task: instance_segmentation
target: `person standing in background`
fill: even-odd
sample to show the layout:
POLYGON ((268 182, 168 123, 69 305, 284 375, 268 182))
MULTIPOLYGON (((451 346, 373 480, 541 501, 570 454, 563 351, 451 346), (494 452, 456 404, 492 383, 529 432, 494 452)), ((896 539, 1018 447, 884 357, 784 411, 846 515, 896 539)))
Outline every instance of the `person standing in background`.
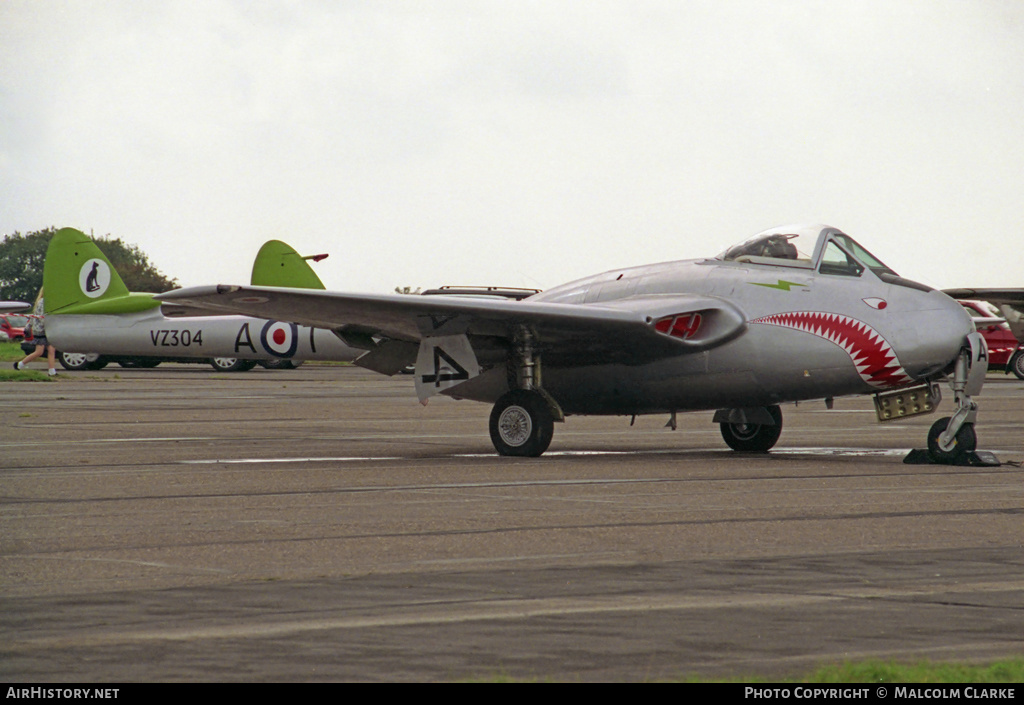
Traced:
POLYGON ((45 350, 49 366, 48 373, 51 377, 56 376, 55 361, 55 348, 47 342, 45 330, 45 321, 43 296, 40 296, 33 310, 34 316, 27 327, 32 333, 35 344, 35 350, 20 361, 14 363, 14 369, 23 370, 28 363, 42 356, 45 350))

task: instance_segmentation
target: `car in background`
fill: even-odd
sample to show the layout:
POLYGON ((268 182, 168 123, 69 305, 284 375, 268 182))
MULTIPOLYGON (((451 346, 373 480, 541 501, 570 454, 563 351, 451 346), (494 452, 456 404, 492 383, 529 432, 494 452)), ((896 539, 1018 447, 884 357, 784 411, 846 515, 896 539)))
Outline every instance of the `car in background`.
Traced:
POLYGON ((0 334, 6 335, 6 339, 10 341, 18 342, 25 338, 25 328, 30 318, 27 314, 17 314, 7 313, 5 314, 0 314, 0 334))
POLYGON ((975 300, 958 300, 975 321, 977 329, 985 339, 989 350, 989 369, 1003 370, 1007 373, 1012 373, 1024 381, 1024 344, 1017 340, 1005 321, 985 320, 1002 318, 1000 311, 987 302, 975 300))
MULTIPOLYGON (((64 369, 71 371, 100 370, 113 362, 126 369, 154 368, 163 362, 210 364, 214 370, 224 372, 241 372, 250 370, 259 365, 267 369, 294 369, 301 365, 303 361, 295 361, 288 359, 249 360, 230 358, 143 357, 135 356, 113 356, 94 353, 69 353, 57 350, 55 358, 64 369)), ((28 332, 21 344, 22 351, 27 354, 36 350, 32 334, 28 332)))
POLYGON ((163 362, 210 364, 214 370, 224 372, 241 372, 250 370, 258 365, 268 369, 294 369, 301 365, 303 361, 294 361, 289 359, 257 360, 218 357, 213 358, 114 356, 91 353, 67 353, 59 350, 55 356, 60 365, 69 371, 92 370, 100 370, 113 362, 127 369, 154 368, 163 362))

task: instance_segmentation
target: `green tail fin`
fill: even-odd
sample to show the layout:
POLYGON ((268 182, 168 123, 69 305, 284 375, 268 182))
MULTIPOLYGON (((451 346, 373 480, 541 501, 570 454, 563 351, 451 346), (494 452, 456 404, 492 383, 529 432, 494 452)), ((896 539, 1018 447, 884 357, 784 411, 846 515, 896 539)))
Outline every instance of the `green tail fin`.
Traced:
POLYGON ((325 290, 323 283, 304 258, 286 243, 276 240, 270 240, 261 247, 254 262, 251 279, 252 286, 269 286, 325 290))
POLYGON ((46 313, 104 314, 125 313, 149 309, 159 305, 150 294, 131 294, 107 258, 91 239, 80 231, 65 227, 54 234, 48 246, 44 266, 44 297, 46 313))

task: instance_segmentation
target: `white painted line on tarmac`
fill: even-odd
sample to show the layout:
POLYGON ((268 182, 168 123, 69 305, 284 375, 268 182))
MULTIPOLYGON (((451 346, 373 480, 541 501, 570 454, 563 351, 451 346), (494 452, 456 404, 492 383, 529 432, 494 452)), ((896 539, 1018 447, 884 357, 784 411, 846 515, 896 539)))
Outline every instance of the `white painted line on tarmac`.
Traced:
MULTIPOLYGON (((190 436, 186 437, 148 437, 80 439, 74 441, 75 445, 114 443, 132 443, 182 441, 208 441, 223 440, 219 437, 199 437, 190 436)), ((67 445, 67 440, 46 440, 44 441, 17 441, 0 443, 0 447, 33 446, 67 445)))
POLYGON ((268 463, 295 463, 318 462, 340 462, 398 460, 409 459, 396 456, 343 456, 341 457, 311 457, 289 458, 253 458, 231 459, 212 459, 182 460, 176 462, 179 464, 245 464, 268 463))
MULTIPOLYGON (((465 453, 439 456, 334 456, 312 457, 273 458, 197 459, 176 461, 177 464, 251 464, 274 463, 343 462, 361 462, 411 460, 435 460, 440 458, 497 459, 502 458, 494 453, 465 453)), ((582 450, 548 451, 542 457, 642 456, 647 455, 676 455, 718 453, 723 455, 735 453, 727 449, 690 448, 692 449, 671 449, 622 451, 618 450, 582 450)), ((886 456, 902 456, 908 453, 909 449, 874 449, 833 447, 799 448, 780 447, 767 454, 818 455, 834 456, 838 455, 879 457, 886 456)))

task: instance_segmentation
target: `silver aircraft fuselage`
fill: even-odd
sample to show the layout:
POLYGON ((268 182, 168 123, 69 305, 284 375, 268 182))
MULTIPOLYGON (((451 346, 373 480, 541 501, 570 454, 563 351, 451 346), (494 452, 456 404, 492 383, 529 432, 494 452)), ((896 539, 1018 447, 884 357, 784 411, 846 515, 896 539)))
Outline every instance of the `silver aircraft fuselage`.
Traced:
POLYGON ((158 307, 146 311, 105 315, 51 314, 46 317, 47 339, 61 352, 82 353, 97 353, 109 356, 142 357, 211 358, 321 360, 348 361, 362 352, 345 345, 329 331, 283 322, 239 316, 166 317, 158 307))
MULTIPOLYGON (((630 299, 692 294, 719 300, 741 317, 732 340, 699 352, 682 351, 677 355, 640 364, 600 363, 581 365, 578 354, 570 357, 542 348, 544 388, 557 400, 566 414, 637 414, 735 407, 765 406, 785 402, 883 391, 930 378, 950 365, 975 326, 958 302, 937 290, 865 267, 825 266, 821 241, 810 262, 778 260, 757 256, 676 261, 610 271, 549 289, 524 301, 541 303, 628 305, 630 299)), ((504 391, 500 383, 489 385, 483 379, 450 389, 451 396, 492 402, 504 391)))

